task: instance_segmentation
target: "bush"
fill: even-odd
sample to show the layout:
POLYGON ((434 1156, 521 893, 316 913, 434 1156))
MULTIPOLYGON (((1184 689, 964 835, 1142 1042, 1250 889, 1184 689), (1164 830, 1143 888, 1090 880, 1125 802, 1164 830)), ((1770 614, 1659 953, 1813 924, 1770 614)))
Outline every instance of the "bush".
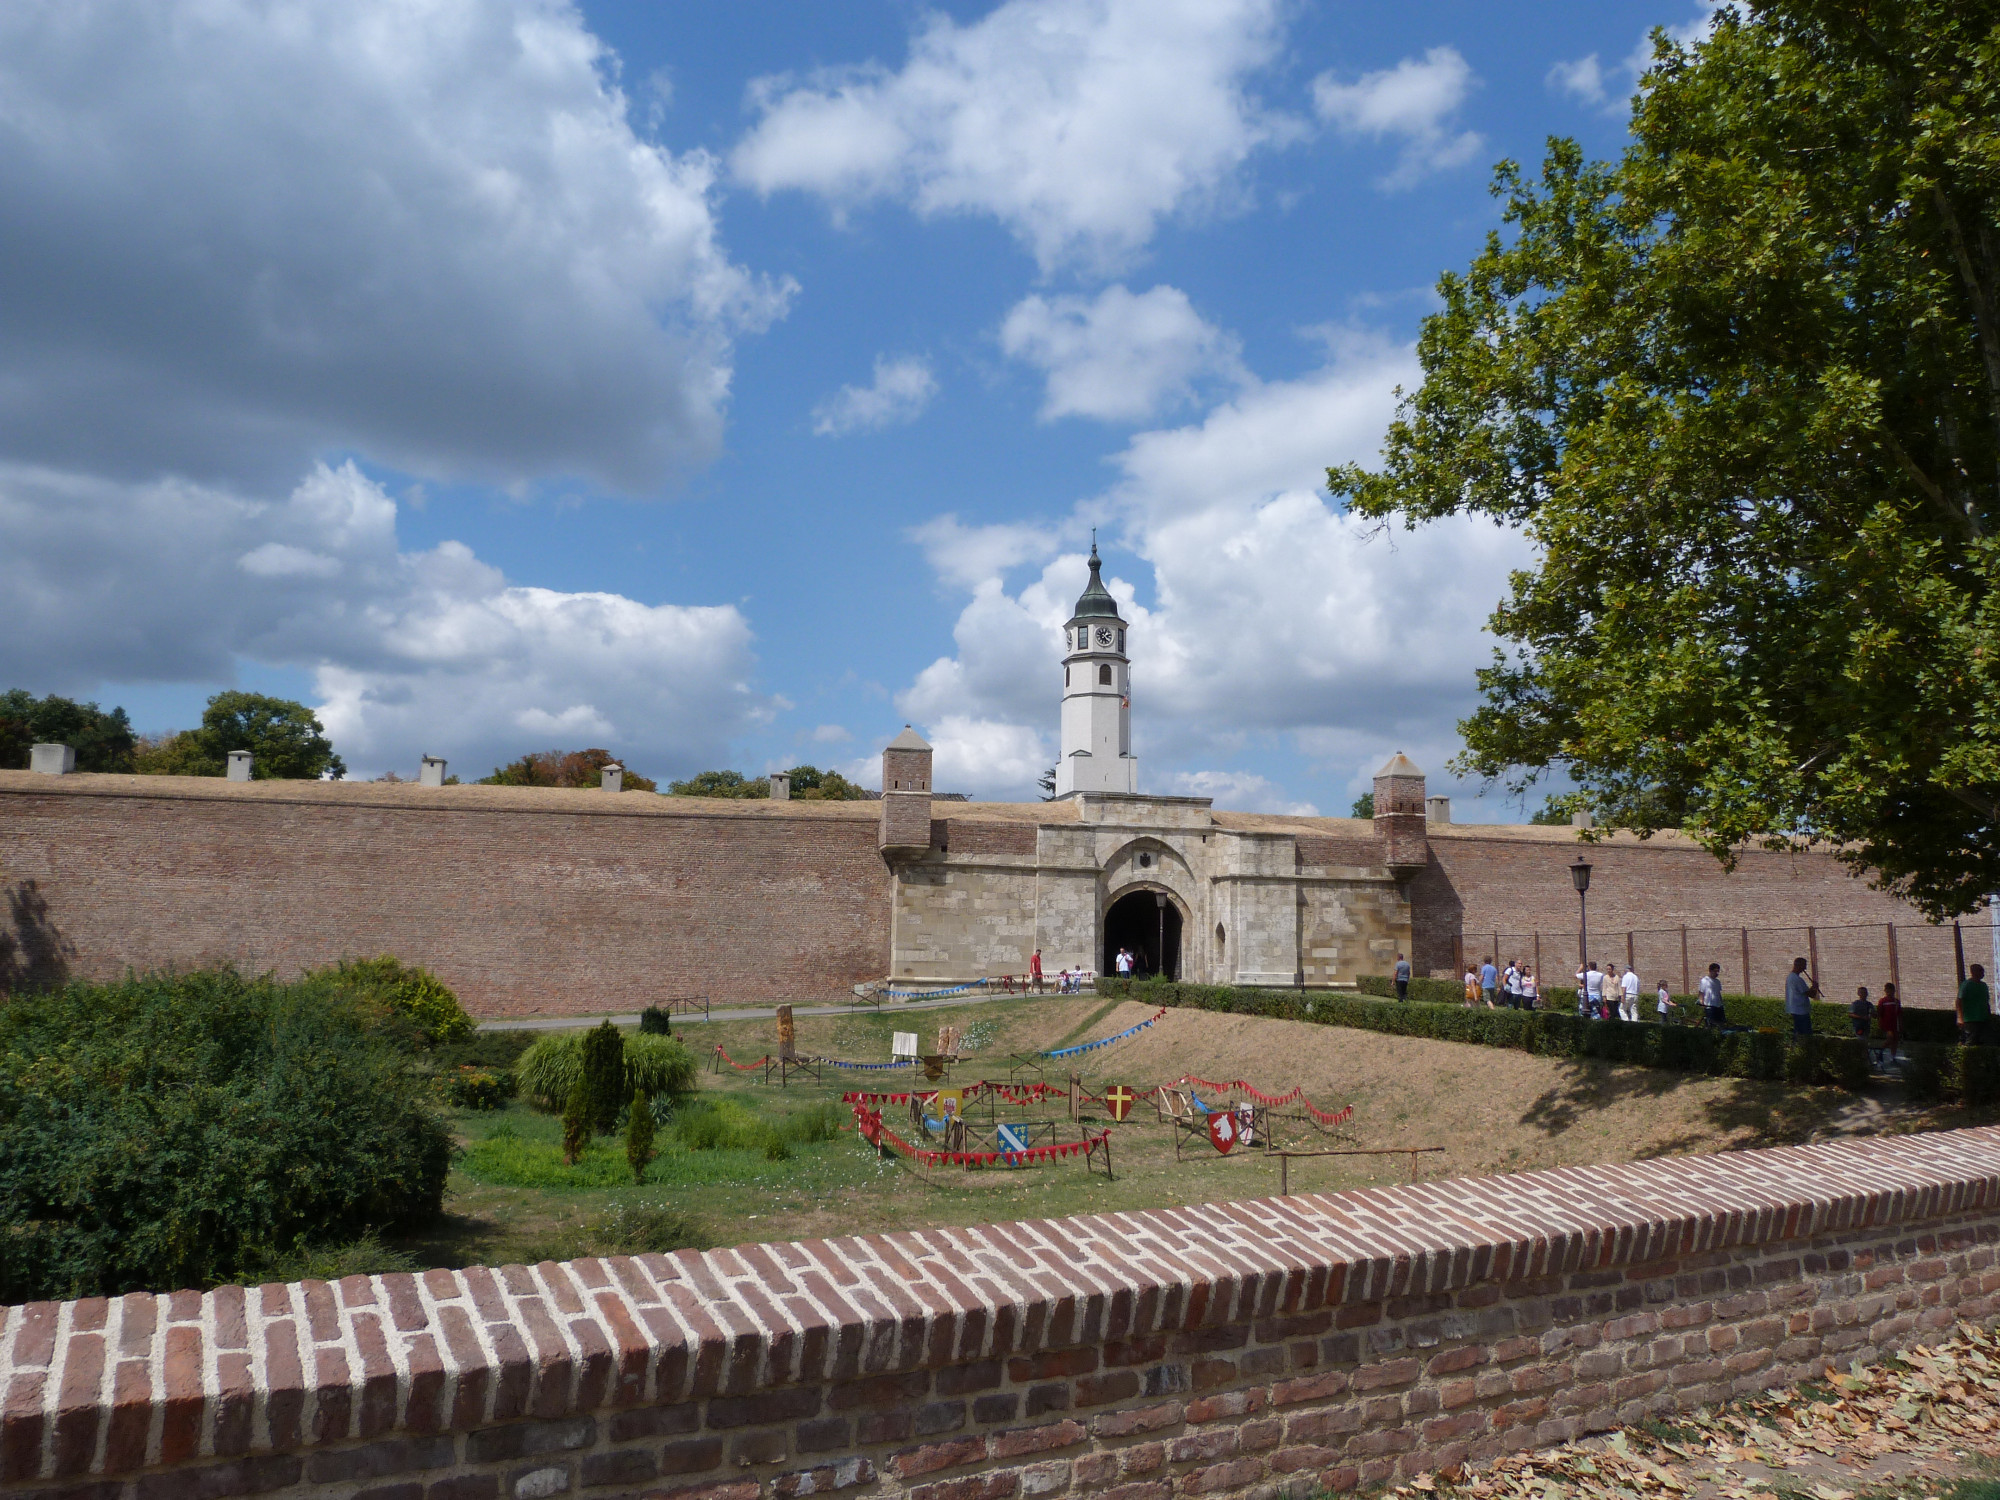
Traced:
MULTIPOLYGON (((557 1114, 566 1107, 570 1091, 582 1069, 582 1031, 548 1033, 535 1040, 520 1056, 515 1069, 523 1093, 538 1109, 557 1114)), ((640 1035, 624 1038, 625 1084, 619 1107, 639 1089, 656 1097, 692 1093, 696 1087, 699 1066, 684 1044, 673 1038, 640 1035)))
POLYGON ((129 978, 114 985, 75 984, 43 995, 15 997, 0 1018, 0 1302, 203 1286, 244 1274, 304 1245, 335 1245, 426 1221, 439 1211, 453 1147, 428 1086, 384 1038, 371 1008, 323 975, 288 984, 217 970, 129 978))
POLYGON ((582 1111, 588 1127, 596 1134, 605 1134, 614 1129, 621 1111, 633 1094, 626 1080, 624 1040, 617 1027, 607 1019, 584 1035, 581 1044, 581 1065, 582 1111))
POLYGON ((1579 1019, 1567 1008, 1526 1011, 1457 1005, 1385 1003, 1381 998, 1326 991, 1257 990, 1151 981, 1099 980, 1098 993, 1162 1005, 1316 1022, 1393 1034, 1509 1048, 1549 1056, 1582 1058, 1759 1080, 1787 1077, 1850 1088, 1862 1087, 1869 1075, 1865 1045, 1853 1037, 1819 1037, 1796 1058, 1783 1035, 1752 1031, 1717 1032, 1696 1027, 1579 1019))
POLYGON ((345 961, 319 973, 331 974, 336 981, 376 998, 411 1034, 417 1045, 429 1047, 462 1042, 476 1034, 476 1024, 462 1008, 454 992, 425 969, 404 965, 392 955, 345 961))
POLYGON ((671 1035, 671 1011, 657 1006, 648 1006, 640 1013, 639 1030, 642 1035, 671 1035))
POLYGON ((440 1096, 451 1106, 480 1110, 501 1109, 518 1090, 513 1073, 502 1070, 497 1072, 469 1065, 462 1065, 437 1075, 440 1096))
POLYGON ((645 1169, 656 1153, 654 1147, 655 1124, 649 1095, 641 1091, 634 1095, 626 1129, 626 1155, 636 1183, 643 1182, 645 1169))

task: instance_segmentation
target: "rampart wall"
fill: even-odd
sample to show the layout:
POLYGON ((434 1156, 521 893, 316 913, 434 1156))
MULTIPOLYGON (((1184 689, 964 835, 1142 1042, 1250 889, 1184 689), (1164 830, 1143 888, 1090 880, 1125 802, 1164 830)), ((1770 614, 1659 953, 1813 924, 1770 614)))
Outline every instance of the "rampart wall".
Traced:
POLYGON ((2000 1131, 1986 1129, 1169 1210, 698 1252, 37 1304, 0 1312, 0 1493, 80 1500, 214 1500, 251 1495, 369 1500, 541 1500, 557 1494, 755 1500, 831 1495, 919 1500, 1124 1500, 1289 1495, 1389 1480, 1706 1404, 1884 1354, 2000 1307, 2000 1131))
POLYGON ((228 960, 249 971, 288 974, 343 958, 388 952, 436 971, 477 1015, 629 1013, 667 994, 710 993, 718 1000, 807 1000, 834 996, 887 971, 889 875, 877 850, 876 804, 705 804, 640 794, 475 787, 421 788, 267 782, 236 786, 190 778, 83 776, 55 778, 0 771, 0 881, 11 907, 0 930, 17 970, 113 979, 127 970, 228 960))

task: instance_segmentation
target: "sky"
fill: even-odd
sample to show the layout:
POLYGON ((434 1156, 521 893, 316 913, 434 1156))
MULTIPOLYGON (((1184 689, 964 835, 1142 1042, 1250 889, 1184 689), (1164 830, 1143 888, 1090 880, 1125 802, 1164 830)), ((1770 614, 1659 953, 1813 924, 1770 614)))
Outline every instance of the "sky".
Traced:
POLYGON ((1024 800, 1057 756, 1061 639, 1093 533, 1131 627, 1133 737, 1142 791, 1213 797, 1219 807, 1342 815, 1397 748, 1483 821, 1523 819, 1523 806, 1446 771, 1494 644, 1483 625, 1530 544, 1481 520, 1384 531, 1347 516, 1323 487, 1327 465, 1375 460, 1440 273, 1465 266, 1498 224, 1492 165, 1537 162, 1551 134, 1615 156, 1650 30, 1696 36, 1709 9, 1685 0, 1360 4, 1272 0, 1008 0, 1002 4, 466 0, 29 0, 0 10, 0 684, 124 705, 143 732, 191 727, 213 692, 239 686, 313 704, 354 776, 412 775, 428 753, 469 779, 531 750, 603 746, 660 781, 724 765, 757 774, 807 761, 879 786, 879 748, 908 722, 932 740, 940 790, 1024 800))

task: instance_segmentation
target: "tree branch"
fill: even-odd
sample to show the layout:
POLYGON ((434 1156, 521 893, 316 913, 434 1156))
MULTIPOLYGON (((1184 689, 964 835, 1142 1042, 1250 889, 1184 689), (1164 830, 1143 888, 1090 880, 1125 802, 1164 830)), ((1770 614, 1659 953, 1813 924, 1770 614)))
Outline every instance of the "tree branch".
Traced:
POLYGON ((1992 299, 1974 264, 1961 223, 1942 184, 1933 181, 1932 195, 1943 224, 1953 257, 1971 303, 1976 336, 1986 373, 1989 416, 1993 424, 1996 444, 2000 446, 2000 326, 1996 325, 1992 299))
POLYGON ((1930 500, 1941 515, 1966 532, 1972 541, 1980 539, 1984 533, 1976 512, 1970 508, 1954 505, 1948 496, 1916 463, 1893 433, 1886 426, 1881 429, 1882 438, 1899 464, 1930 500))

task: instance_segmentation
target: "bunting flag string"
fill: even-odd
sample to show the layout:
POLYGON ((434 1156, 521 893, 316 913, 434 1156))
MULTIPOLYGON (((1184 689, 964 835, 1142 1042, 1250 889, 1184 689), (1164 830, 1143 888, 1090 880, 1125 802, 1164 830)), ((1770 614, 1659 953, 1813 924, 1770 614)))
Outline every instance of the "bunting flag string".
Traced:
POLYGON ((826 1057, 815 1057, 810 1060, 816 1064, 851 1070, 872 1071, 881 1071, 910 1068, 915 1064, 908 1059, 886 1063, 867 1063, 850 1061, 826 1057))
POLYGON ((881 993, 890 997, 900 999, 927 999, 955 995, 984 987, 994 981, 984 978, 950 988, 934 990, 907 990, 901 991, 885 988, 881 993))
POLYGON ((725 1051, 722 1045, 717 1044, 714 1049, 716 1055, 735 1069, 739 1071, 749 1071, 764 1066, 772 1060, 768 1055, 750 1063, 738 1063, 725 1051))
POLYGON ((1319 1123, 1330 1126, 1346 1123, 1353 1116, 1354 1106, 1350 1104, 1336 1111, 1321 1110, 1305 1100, 1302 1085, 1283 1095, 1269 1095, 1242 1080, 1223 1082, 1205 1079, 1191 1074, 1184 1076, 1166 1087, 1189 1085, 1207 1088, 1216 1093, 1240 1092, 1268 1106, 1280 1106, 1298 1102, 1319 1123))
POLYGON ((1167 1014, 1167 1007, 1162 1007, 1150 1018, 1116 1035, 1095 1041, 1059 1049, 1041 1052, 1037 1056, 1052 1059, 1069 1057, 1095 1051, 1123 1041, 1152 1026, 1167 1014))
MULTIPOLYGON (((963 1086, 962 1094, 968 1104, 982 1092, 990 1092, 1014 1104, 1023 1106, 1040 1103, 1051 1097, 1067 1098, 1068 1090, 1060 1086, 1043 1083, 1019 1085, 984 1080, 963 1086)), ((918 1090, 894 1093, 851 1091, 842 1094, 841 1102, 849 1104, 907 1104, 912 1098, 926 1100, 932 1097, 936 1090, 918 1090)))
POLYGON ((1003 1162, 1009 1165, 1021 1165, 1046 1160, 1065 1159, 1090 1152, 1108 1137, 1109 1131, 1078 1141, 1031 1148, 1022 1152, 979 1152, 923 1150, 901 1138, 885 1124, 880 1111, 857 1105, 855 1112, 857 1130, 870 1146, 887 1146, 924 1166, 955 1165, 992 1165, 1003 1162))

